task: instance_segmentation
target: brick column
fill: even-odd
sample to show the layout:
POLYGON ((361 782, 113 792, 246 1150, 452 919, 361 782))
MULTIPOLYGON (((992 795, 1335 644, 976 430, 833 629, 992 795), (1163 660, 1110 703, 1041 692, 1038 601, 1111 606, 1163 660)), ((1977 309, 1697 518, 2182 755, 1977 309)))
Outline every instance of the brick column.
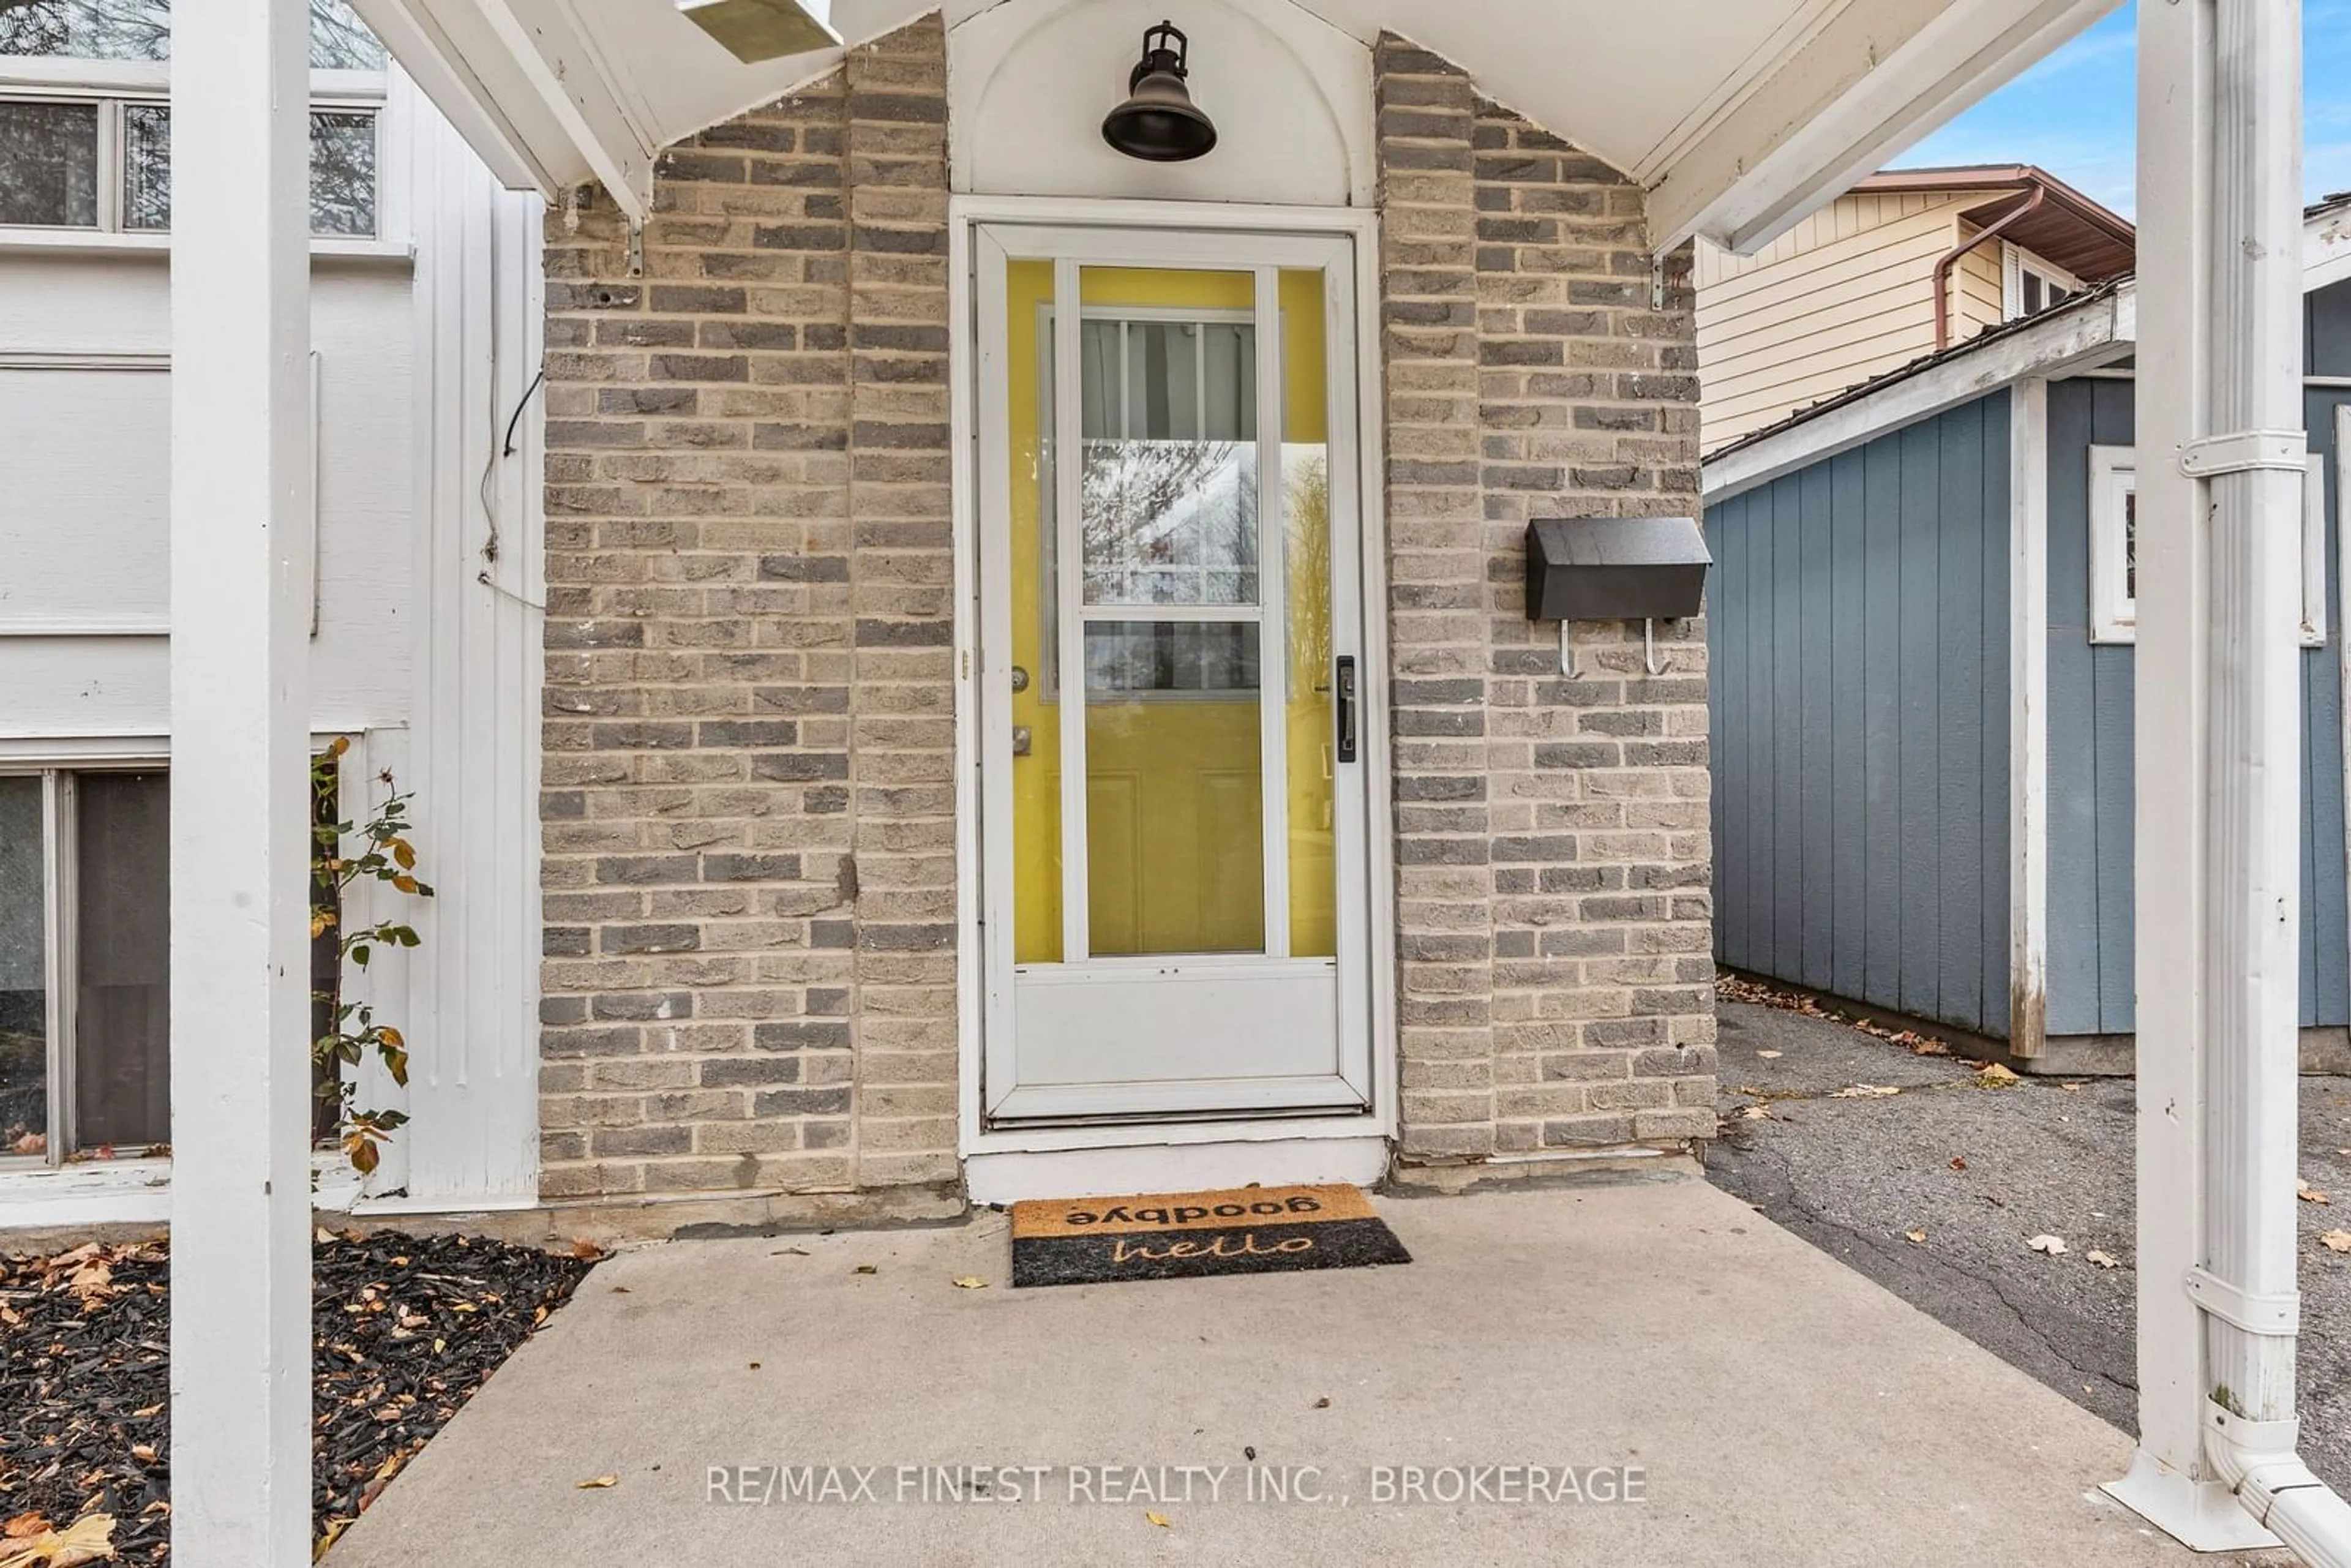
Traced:
POLYGON ((1487 754, 1487 559, 1481 536, 1472 143, 1475 103, 1468 77, 1447 62, 1389 34, 1374 45, 1381 230, 1382 352, 1384 370, 1398 965, 1401 1149, 1406 1159, 1483 1156, 1495 1147, 1491 1024, 1492 959, 1487 754))
POLYGON ((1375 46, 1395 712, 1404 1164, 1667 1145, 1709 1135, 1714 1126, 1706 658, 1701 620, 1659 625, 1660 677, 1643 668, 1639 624, 1578 624, 1582 677, 1560 675, 1554 627, 1523 618, 1523 528, 1531 517, 1698 513, 1697 390, 1687 251, 1667 259, 1663 302, 1655 302, 1642 190, 1597 159, 1476 94, 1468 78, 1442 59, 1390 37, 1375 46))
POLYGON ((935 13, 875 45, 852 51, 847 62, 848 117, 851 580, 856 623, 851 710, 858 1085, 858 1184, 954 1180, 957 1072, 952 559, 948 350, 946 52, 943 24, 935 13))
POLYGON ((549 223, 548 560, 541 1190, 548 1197, 664 1192, 813 1194, 952 1179, 956 1083, 946 295, 944 35, 935 16, 852 54, 842 71, 663 155, 642 278, 628 277, 621 217, 598 192, 549 223))

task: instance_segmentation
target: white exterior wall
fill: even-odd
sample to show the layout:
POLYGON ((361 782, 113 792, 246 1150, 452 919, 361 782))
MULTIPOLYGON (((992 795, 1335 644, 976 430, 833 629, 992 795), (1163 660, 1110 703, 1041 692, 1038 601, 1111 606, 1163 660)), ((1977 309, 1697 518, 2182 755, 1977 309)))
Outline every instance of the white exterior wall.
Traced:
MULTIPOLYGON (((411 1110, 372 1186, 416 1207, 476 1207, 533 1201, 537 1182, 538 720, 542 495, 538 401, 531 397, 504 453, 506 429, 539 365, 539 199, 498 190, 479 161, 395 68, 384 111, 380 243, 313 255, 312 337, 318 391, 317 624, 311 645, 311 730, 355 737, 345 776, 347 818, 381 794, 380 768, 418 796, 412 812, 434 901, 404 901, 423 947, 366 976, 367 995, 413 1047, 409 1092, 371 1084, 365 1102, 411 1110), (494 509, 501 543, 494 563, 481 554, 494 509)), ((0 759, 32 763, 168 756, 169 717, 169 261, 166 248, 13 245, 0 235, 0 418, 13 433, 11 471, 0 507, 0 759)), ((84 1171, 0 1171, 0 1226, 47 1222, 59 1189, 73 1188, 73 1219, 162 1218, 161 1193, 147 1187, 94 1207, 84 1171)))

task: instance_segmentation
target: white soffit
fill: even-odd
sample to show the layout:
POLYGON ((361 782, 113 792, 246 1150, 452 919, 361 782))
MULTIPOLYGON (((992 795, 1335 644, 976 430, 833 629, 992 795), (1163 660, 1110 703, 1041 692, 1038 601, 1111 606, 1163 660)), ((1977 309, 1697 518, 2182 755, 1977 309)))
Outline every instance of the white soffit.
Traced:
MULTIPOLYGON (((1460 65, 1486 93, 1652 186, 1652 241, 1662 247, 1695 232, 1750 250, 2117 5, 2118 0, 1250 0, 1252 7, 1295 6, 1364 44, 1393 30, 1460 65)), ((553 192, 594 177, 642 212, 660 149, 812 81, 841 61, 838 48, 751 65, 737 60, 665 0, 354 0, 362 16, 503 179, 553 192)), ((852 47, 936 10, 954 26, 995 7, 993 0, 834 0, 829 20, 852 47)), ((1204 52, 1192 64, 1204 99, 1211 96, 1218 61, 1204 52)), ((1183 26, 1189 0, 1164 0, 1163 12, 1183 26)), ((1117 84, 1071 82, 1070 90, 1098 98, 1117 84)))

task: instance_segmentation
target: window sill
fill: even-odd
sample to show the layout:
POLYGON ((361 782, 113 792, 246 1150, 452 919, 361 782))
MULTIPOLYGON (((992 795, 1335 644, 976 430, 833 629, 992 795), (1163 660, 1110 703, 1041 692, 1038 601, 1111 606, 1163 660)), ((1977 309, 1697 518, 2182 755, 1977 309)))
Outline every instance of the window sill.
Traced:
MULTIPOLYGON (((172 236, 162 233, 110 233, 75 229, 0 228, 0 254, 169 257, 172 236)), ((309 243, 313 267, 322 264, 376 265, 405 267, 413 265, 414 249, 402 241, 315 236, 309 243)))
MULTIPOLYGON (((84 1161, 59 1166, 0 1165, 0 1239, 11 1230, 68 1228, 112 1224, 159 1225, 169 1223, 171 1159, 141 1157, 106 1161, 84 1161)), ((340 1153, 314 1155, 314 1209, 348 1213, 360 1196, 360 1177, 340 1153)))

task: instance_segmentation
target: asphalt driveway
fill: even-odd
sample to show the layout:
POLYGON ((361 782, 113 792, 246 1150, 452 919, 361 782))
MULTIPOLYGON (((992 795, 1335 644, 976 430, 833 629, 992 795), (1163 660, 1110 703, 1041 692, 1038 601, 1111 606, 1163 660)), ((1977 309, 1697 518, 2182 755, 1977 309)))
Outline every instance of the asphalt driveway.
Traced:
MULTIPOLYGON (((1971 1066, 1949 1056, 1926 1055, 1834 1020, 1728 999, 1719 1005, 1723 1134, 1708 1155, 1708 1179, 1780 1224, 2126 1432, 2135 1429, 2133 1145, 2133 1082, 2127 1079, 2024 1080, 2008 1088, 1980 1087, 1971 1066), (2032 1250, 2029 1238, 2062 1238, 2062 1255, 2032 1250)), ((2351 1226, 2351 1078, 2305 1076, 2302 1081, 2302 1179, 2330 1201, 2301 1203, 2303 1330, 2298 1370, 2305 1458, 2337 1489, 2351 1488, 2351 1257, 2323 1247, 2320 1233, 2351 1226)))

